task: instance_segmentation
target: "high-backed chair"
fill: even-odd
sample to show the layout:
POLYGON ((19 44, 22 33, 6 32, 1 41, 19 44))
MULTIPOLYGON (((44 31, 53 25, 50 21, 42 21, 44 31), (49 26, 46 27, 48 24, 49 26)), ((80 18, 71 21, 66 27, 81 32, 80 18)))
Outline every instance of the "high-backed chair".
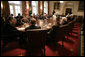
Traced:
POLYGON ((69 35, 68 34, 68 26, 70 25, 66 24, 67 25, 61 25, 59 29, 56 31, 60 34, 58 36, 60 40, 61 37, 62 42, 62 46, 64 46, 63 42, 65 41, 65 36, 69 35))
POLYGON ((27 37, 28 47, 30 51, 32 51, 36 49, 42 49, 43 48, 45 52, 45 41, 47 34, 47 30, 37 29, 31 29, 26 31, 27 37))
MULTIPOLYGON (((4 34, 5 32, 1 34, 1 39, 3 42, 3 47, 4 47, 9 43, 15 41, 17 41, 19 37, 18 35, 20 34, 16 33, 18 32, 14 30, 16 34, 17 35, 11 34, 4 34)), ((13 31, 13 33, 14 33, 14 32, 13 31)))

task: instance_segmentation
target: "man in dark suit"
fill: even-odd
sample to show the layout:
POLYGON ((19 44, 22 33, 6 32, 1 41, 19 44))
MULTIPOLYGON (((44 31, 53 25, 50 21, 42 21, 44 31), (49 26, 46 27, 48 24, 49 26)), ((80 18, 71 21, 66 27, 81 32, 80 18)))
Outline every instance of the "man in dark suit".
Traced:
POLYGON ((19 12, 17 18, 17 19, 21 19, 22 17, 19 12))
POLYGON ((43 18, 44 19, 46 19, 46 13, 44 13, 43 18))
POLYGON ((13 31, 14 31, 18 30, 14 27, 16 27, 16 23, 17 23, 16 19, 12 18, 14 17, 9 17, 7 21, 6 19, 6 22, 4 26, 4 28, 5 34, 9 34, 9 35, 13 33, 13 31))
POLYGON ((18 40, 18 36, 20 38, 19 41, 20 46, 25 42, 22 34, 24 33, 22 33, 15 28, 16 27, 16 23, 17 23, 16 19, 12 18, 14 17, 9 17, 7 21, 4 26, 3 31, 4 32, 3 35, 7 35, 7 37, 3 39, 4 43, 4 47, 5 47, 7 43, 11 41, 18 40), (22 39, 23 39, 23 40, 22 41, 22 39))
POLYGON ((18 35, 18 32, 16 28, 15 29, 16 19, 13 19, 13 17, 9 17, 7 21, 6 19, 5 25, 4 23, 2 31, 3 33, 1 36, 4 43, 4 48, 6 44, 10 41, 11 41, 15 40, 18 35))
POLYGON ((57 35, 58 35, 57 29, 58 30, 59 29, 59 25, 54 25, 50 31, 48 32, 46 40, 46 44, 48 44, 52 42, 53 42, 57 41, 55 40, 57 35))
POLYGON ((67 19, 68 18, 63 18, 62 21, 61 25, 63 25, 68 24, 67 19))
POLYGON ((39 19, 43 19, 43 15, 41 14, 40 13, 39 19))
POLYGON ((40 29, 42 27, 38 26, 35 26, 36 22, 36 20, 34 19, 32 20, 31 21, 31 25, 25 29, 27 31, 29 29, 40 29))
POLYGON ((1 36, 3 34, 3 30, 5 22, 2 16, 0 20, 1 28, 1 36))
POLYGON ((52 13, 54 16, 55 11, 54 9, 52 13))

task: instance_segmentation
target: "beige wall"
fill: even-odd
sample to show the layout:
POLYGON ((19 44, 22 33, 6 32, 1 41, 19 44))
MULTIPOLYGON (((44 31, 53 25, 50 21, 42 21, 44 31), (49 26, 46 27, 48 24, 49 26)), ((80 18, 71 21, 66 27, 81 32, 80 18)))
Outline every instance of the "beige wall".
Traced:
MULTIPOLYGON (((56 10, 56 12, 58 12, 61 16, 61 14, 65 14, 65 9, 68 8, 72 8, 72 13, 75 15, 84 16, 84 11, 78 11, 79 1, 64 1, 64 3, 61 3, 60 6, 60 10, 56 10)), ((54 2, 60 2, 58 1, 49 1, 49 14, 51 14, 54 8, 54 2)))
POLYGON ((74 3, 74 14, 77 15, 84 16, 84 11, 78 11, 79 2, 80 1, 74 3))

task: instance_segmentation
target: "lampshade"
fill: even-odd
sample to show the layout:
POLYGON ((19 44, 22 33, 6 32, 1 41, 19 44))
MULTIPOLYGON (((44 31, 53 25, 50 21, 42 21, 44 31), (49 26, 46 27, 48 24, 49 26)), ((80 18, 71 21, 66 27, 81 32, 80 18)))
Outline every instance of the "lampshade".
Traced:
POLYGON ((60 3, 63 3, 65 1, 60 1, 60 3))
POLYGON ((1 1, 1 9, 3 9, 3 3, 1 1))

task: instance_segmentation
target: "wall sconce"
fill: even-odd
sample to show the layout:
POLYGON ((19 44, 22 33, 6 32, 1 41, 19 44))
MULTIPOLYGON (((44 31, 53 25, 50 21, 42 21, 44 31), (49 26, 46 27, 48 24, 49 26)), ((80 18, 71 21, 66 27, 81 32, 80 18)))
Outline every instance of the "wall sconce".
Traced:
POLYGON ((27 4, 27 9, 29 9, 29 6, 27 4))
POLYGON ((29 4, 27 0, 26 3, 26 8, 29 9, 29 4))
POLYGON ((1 9, 3 9, 3 3, 1 1, 1 9))
POLYGON ((60 3, 63 3, 65 1, 60 1, 60 3))
POLYGON ((40 7, 41 11, 42 9, 42 4, 40 7))

